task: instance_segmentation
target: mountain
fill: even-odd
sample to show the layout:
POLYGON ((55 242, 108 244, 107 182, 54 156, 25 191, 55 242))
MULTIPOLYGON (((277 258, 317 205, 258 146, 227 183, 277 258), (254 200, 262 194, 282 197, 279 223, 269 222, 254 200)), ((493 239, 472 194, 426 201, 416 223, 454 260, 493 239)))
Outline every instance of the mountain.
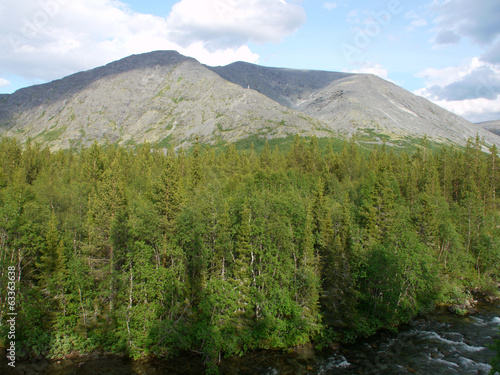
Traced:
POLYGON ((439 142, 449 142, 462 144, 470 137, 474 137, 478 133, 491 143, 499 143, 499 138, 493 137, 481 128, 421 97, 415 95, 392 83, 373 75, 365 74, 352 74, 317 71, 309 71, 262 67, 248 63, 239 62, 223 67, 210 68, 224 78, 243 87, 250 87, 283 105, 326 123, 331 128, 350 134, 366 131, 388 135, 392 138, 409 137, 421 137, 425 135, 439 142))
POLYGON ((185 57, 175 52, 156 52, 130 57, 87 72, 79 73, 47 84, 25 88, 0 100, 0 126, 3 135, 16 136, 24 140, 28 137, 48 143, 53 148, 65 148, 75 146, 89 146, 95 139, 128 145, 146 142, 162 142, 189 143, 196 137, 205 142, 232 141, 256 134, 283 136, 300 132, 311 135, 316 132, 326 135, 331 133, 320 130, 323 124, 316 120, 293 112, 253 90, 245 90, 225 80, 193 59, 185 57))
POLYGON ((0 96, 0 135, 17 137, 23 141, 29 137, 47 144, 53 149, 91 145, 94 140, 129 145, 158 141, 163 148, 169 144, 189 146, 197 136, 200 141, 213 144, 237 141, 252 136, 272 138, 296 134, 325 137, 365 133, 375 140, 383 135, 394 140, 426 136, 440 142, 464 143, 466 139, 479 133, 487 142, 500 144, 499 137, 391 83, 372 75, 270 68, 239 62, 222 67, 209 67, 173 51, 158 51, 129 57, 89 71, 78 73, 56 81, 19 90, 13 94, 0 96))
POLYGON ((500 120, 495 120, 497 121, 491 121, 479 123, 477 125, 488 131, 500 136, 500 120))
POLYGON ((215 72, 223 78, 244 88, 249 88, 255 90, 286 107, 300 110, 298 104, 302 102, 308 97, 310 93, 319 91, 332 84, 346 77, 353 77, 355 74, 321 71, 296 70, 292 69, 270 68, 243 62, 238 62, 222 67, 206 67, 215 72))

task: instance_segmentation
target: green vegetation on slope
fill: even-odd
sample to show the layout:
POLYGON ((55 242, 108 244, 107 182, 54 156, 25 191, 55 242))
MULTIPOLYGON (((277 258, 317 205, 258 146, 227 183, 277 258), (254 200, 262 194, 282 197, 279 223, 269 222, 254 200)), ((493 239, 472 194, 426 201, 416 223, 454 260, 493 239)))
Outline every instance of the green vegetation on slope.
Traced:
MULTIPOLYGON (((172 355, 183 350, 194 350, 204 356, 212 371, 221 355, 235 355, 256 348, 286 348, 312 341, 322 345, 335 340, 349 341, 382 328, 393 328, 441 302, 461 302, 468 288, 497 281, 500 264, 500 241, 497 190, 499 185, 498 150, 483 154, 479 140, 470 141, 464 150, 445 147, 435 151, 419 147, 413 154, 389 152, 383 147, 362 153, 355 142, 346 142, 336 151, 333 145, 320 153, 318 140, 296 137, 286 153, 265 143, 259 153, 252 149, 241 153, 233 144, 220 153, 196 145, 191 153, 164 154, 158 146, 141 145, 134 151, 111 146, 53 153, 31 143, 21 146, 11 138, 0 141, 0 285, 7 285, 8 267, 20 267, 20 279, 17 283, 17 354, 60 356, 73 351, 90 352, 98 349, 128 354, 136 358, 151 355, 172 355)), ((8 305, 5 288, 0 291, 0 319, 4 323, 8 305)), ((2 336, 5 341, 8 327, 3 325, 2 336)))

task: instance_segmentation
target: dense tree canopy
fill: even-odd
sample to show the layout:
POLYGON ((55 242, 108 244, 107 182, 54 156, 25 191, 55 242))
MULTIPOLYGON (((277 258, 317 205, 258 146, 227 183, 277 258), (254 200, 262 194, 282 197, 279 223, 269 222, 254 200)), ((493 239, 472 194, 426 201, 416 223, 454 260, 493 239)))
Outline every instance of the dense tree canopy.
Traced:
MULTIPOLYGON (((272 150, 267 142, 262 151, 239 151, 232 144, 220 153, 197 144, 191 152, 165 152, 146 143, 134 151, 112 146, 94 146, 85 150, 52 152, 28 141, 24 146, 9 138, 0 141, 0 278, 6 280, 8 266, 18 266, 18 347, 23 355, 61 355, 73 351, 87 352, 102 349, 138 357, 192 350, 201 354, 212 366, 224 355, 232 355, 256 348, 286 348, 312 341, 323 343, 368 335, 383 327, 395 327, 440 302, 461 302, 467 289, 498 280, 500 264, 500 240, 497 190, 500 180, 497 148, 486 151, 479 139, 471 140, 465 149, 445 147, 433 152, 423 146, 411 155, 381 147, 366 153, 353 141, 346 142, 339 153, 332 147, 319 147, 317 139, 308 140, 297 137, 289 151, 272 150)), ((7 313, 5 289, 0 292, 0 315, 7 313)))

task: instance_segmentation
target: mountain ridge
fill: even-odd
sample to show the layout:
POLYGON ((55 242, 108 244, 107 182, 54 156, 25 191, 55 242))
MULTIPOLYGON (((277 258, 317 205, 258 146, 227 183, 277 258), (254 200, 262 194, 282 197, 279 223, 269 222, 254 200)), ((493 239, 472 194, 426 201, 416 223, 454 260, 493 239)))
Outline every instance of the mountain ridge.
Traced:
POLYGON ((31 103, 25 99, 32 99, 38 92, 49 87, 49 93, 57 95, 48 99, 56 100, 65 95, 72 95, 88 86, 98 80, 110 75, 124 73, 130 70, 134 70, 141 67, 145 68, 154 64, 170 64, 195 59, 184 56, 175 51, 168 51, 167 54, 162 51, 156 51, 148 54, 148 59, 140 58, 146 56, 142 54, 138 55, 132 55, 126 58, 103 65, 86 71, 78 72, 62 78, 50 82, 22 88, 11 94, 4 94, 0 95, 0 101, 3 97, 14 97, 19 100, 21 104, 28 105, 37 105, 40 103, 31 103))
POLYGON ((207 66, 207 68, 217 73, 223 78, 244 88, 250 88, 259 92, 285 106, 292 109, 298 109, 291 99, 295 95, 299 97, 309 91, 323 88, 335 81, 353 75, 352 73, 344 73, 315 70, 298 70, 283 68, 266 67, 239 61, 225 66, 213 67, 207 66), (271 81, 264 76, 271 74, 275 77, 271 81), (295 83, 294 91, 292 83, 295 83))
POLYGON ((485 129, 495 134, 500 136, 500 120, 492 120, 494 121, 489 121, 478 123, 477 125, 484 129, 485 129))
MULTIPOLYGON (((291 109, 297 110, 327 123, 350 136, 358 130, 371 129, 382 134, 410 136, 425 135, 440 142, 448 142, 464 144, 469 137, 474 137, 478 132, 492 143, 498 143, 499 140, 462 118, 445 110, 426 99, 415 95, 392 83, 372 74, 358 74, 318 71, 294 70, 283 68, 269 68, 247 63, 239 62, 225 66, 212 69, 224 78, 243 87, 252 83, 256 90, 291 109), (303 77, 307 75, 316 75, 322 81, 318 86, 310 85, 309 89, 294 93, 283 99, 281 94, 269 89, 276 80, 272 80, 276 73, 292 73, 303 77), (255 84, 255 72, 248 78, 248 73, 252 68, 260 77, 260 81, 255 84)), ((302 82, 299 87, 308 86, 302 82)))
POLYGON ((467 138, 480 134, 487 143, 500 145, 499 137, 393 84, 373 75, 266 67, 248 63, 238 62, 220 67, 209 67, 174 51, 156 51, 145 54, 134 55, 84 72, 80 72, 48 83, 21 89, 12 94, 0 96, 0 136, 13 136, 23 141, 30 138, 49 145, 52 149, 88 146, 95 140, 128 145, 150 142, 186 147, 190 146, 195 138, 210 144, 233 142, 252 136, 274 138, 297 134, 306 136, 333 137, 379 133, 394 139, 426 136, 439 142, 464 144, 467 138))
POLYGON ((183 57, 176 52, 156 52, 144 55, 136 55, 86 72, 78 73, 50 83, 20 90, 7 98, 10 103, 10 124, 0 112, 0 125, 3 121, 3 134, 25 139, 29 137, 49 144, 54 148, 64 148, 89 145, 96 139, 107 142, 129 145, 146 142, 161 142, 169 137, 178 145, 184 143, 188 145, 197 137, 206 142, 237 140, 261 131, 256 122, 278 124, 283 121, 283 126, 275 126, 270 131, 283 136, 300 132, 306 133, 319 125, 314 119, 300 118, 254 90, 244 90, 218 76, 193 59, 183 57), (246 113, 251 110, 256 113, 246 113))

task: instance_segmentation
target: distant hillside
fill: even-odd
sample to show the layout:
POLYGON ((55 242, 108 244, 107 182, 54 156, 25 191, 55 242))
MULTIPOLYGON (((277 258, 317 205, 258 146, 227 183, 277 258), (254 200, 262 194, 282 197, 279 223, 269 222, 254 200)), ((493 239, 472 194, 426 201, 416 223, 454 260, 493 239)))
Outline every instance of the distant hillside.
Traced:
POLYGON ((223 78, 229 81, 237 84, 244 88, 249 88, 255 90, 281 104, 292 109, 299 109, 300 104, 314 92, 319 91, 332 84, 344 78, 353 76, 353 74, 321 71, 298 70, 278 68, 270 68, 243 62, 238 62, 222 67, 206 67, 218 74, 223 78))
POLYGON ((425 135, 439 142, 450 142, 462 144, 470 137, 475 137, 478 132, 490 143, 498 143, 499 139, 484 131, 475 125, 421 97, 417 96, 398 86, 373 75, 365 74, 352 74, 318 71, 311 71, 271 68, 239 62, 223 67, 210 68, 222 77, 243 87, 249 87, 290 108, 327 123, 329 127, 350 134, 367 131, 384 134, 396 138, 411 136, 421 137, 425 135))
POLYGON ((481 127, 486 130, 487 130, 495 134, 500 136, 500 120, 496 120, 498 121, 491 121, 479 123, 477 125, 481 127))
POLYGON ((344 135, 364 134, 374 141, 381 137, 394 140, 427 136, 436 141, 463 144, 468 137, 473 137, 479 132, 486 142, 500 144, 499 137, 393 84, 371 75, 270 68, 239 62, 223 67, 207 67, 174 51, 159 51, 129 57, 89 71, 78 73, 56 81, 19 90, 12 95, 0 95, 0 135, 13 136, 23 141, 29 137, 47 144, 53 149, 86 146, 94 141, 133 145, 145 142, 157 142, 163 147, 173 144, 177 146, 189 146, 197 136, 203 142, 214 144, 232 142, 251 137, 277 138, 295 134, 324 137, 340 137, 344 135))

